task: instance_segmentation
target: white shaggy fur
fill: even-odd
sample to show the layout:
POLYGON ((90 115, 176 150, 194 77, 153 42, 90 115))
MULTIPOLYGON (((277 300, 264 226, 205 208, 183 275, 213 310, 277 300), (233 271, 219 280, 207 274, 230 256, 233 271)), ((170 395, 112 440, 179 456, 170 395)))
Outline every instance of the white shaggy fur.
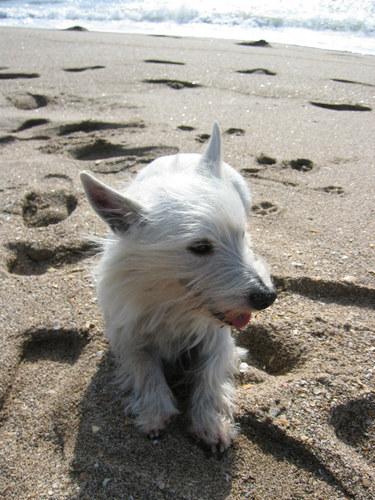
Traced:
POLYGON ((229 446, 235 434, 232 415, 235 393, 233 379, 240 358, 247 352, 235 346, 229 324, 241 328, 248 323, 252 311, 265 308, 273 302, 276 296, 265 263, 253 255, 245 227, 251 204, 250 195, 243 179, 232 167, 222 161, 220 131, 216 122, 205 154, 181 154, 159 158, 142 170, 124 193, 118 193, 86 173, 80 175, 88 199, 94 209, 110 226, 112 233, 105 243, 102 258, 97 268, 98 293, 105 317, 106 335, 118 363, 118 379, 126 395, 126 409, 136 415, 136 423, 147 435, 156 436, 178 412, 175 397, 165 378, 164 363, 177 364, 182 356, 190 356, 190 366, 183 368, 191 389, 189 410, 191 421, 191 431, 208 445, 224 450, 229 446))

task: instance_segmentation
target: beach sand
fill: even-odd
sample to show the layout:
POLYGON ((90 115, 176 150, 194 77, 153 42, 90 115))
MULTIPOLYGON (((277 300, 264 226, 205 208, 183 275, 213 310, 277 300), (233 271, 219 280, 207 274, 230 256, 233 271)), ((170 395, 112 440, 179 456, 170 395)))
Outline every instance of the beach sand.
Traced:
POLYGON ((375 103, 375 57, 279 45, 265 46, 240 45, 237 41, 102 33, 2 28, 1 32, 0 107, 1 326, 0 345, 0 497, 9 499, 94 499, 306 499, 375 498, 375 181, 374 107, 375 103), (189 436, 187 417, 180 414, 158 440, 148 440, 134 427, 132 418, 124 415, 121 397, 113 383, 113 359, 108 353, 91 270, 97 258, 87 237, 106 235, 106 228, 88 206, 77 176, 84 168, 116 189, 130 181, 143 166, 159 155, 202 151, 215 119, 222 127, 225 159, 244 175, 252 192, 254 209, 248 224, 256 252, 266 257, 279 292, 278 303, 255 316, 246 331, 234 332, 240 344, 249 349, 249 370, 238 378, 237 439, 225 455, 210 455, 189 436))

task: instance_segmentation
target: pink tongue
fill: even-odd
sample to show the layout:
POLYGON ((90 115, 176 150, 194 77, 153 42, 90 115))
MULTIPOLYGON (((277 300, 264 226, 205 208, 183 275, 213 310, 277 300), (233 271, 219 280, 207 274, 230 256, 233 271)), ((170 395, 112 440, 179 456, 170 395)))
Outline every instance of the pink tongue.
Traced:
POLYGON ((249 323, 251 318, 251 314, 243 313, 235 316, 227 312, 226 315, 232 324, 235 328, 240 329, 244 327, 249 323))

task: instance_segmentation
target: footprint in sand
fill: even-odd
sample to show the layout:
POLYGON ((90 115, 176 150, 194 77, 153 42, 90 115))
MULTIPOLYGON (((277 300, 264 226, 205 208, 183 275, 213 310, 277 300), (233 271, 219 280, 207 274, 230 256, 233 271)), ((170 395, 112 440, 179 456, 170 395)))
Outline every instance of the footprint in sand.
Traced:
POLYGON ((156 34, 151 34, 147 36, 158 38, 173 39, 180 39, 181 37, 176 35, 172 35, 156 34))
POLYGON ((195 138, 196 141, 203 144, 204 143, 206 143, 210 138, 211 137, 210 134, 204 133, 200 134, 198 134, 195 138))
POLYGON ((58 136, 63 136, 73 134, 77 132, 82 132, 89 133, 97 131, 105 130, 128 129, 142 129, 146 127, 143 121, 123 123, 113 122, 107 122, 91 120, 84 120, 84 121, 62 125, 59 128, 58 136))
POLYGON ((261 370, 266 372, 271 375, 280 375, 290 372, 304 361, 304 348, 301 342, 296 339, 292 339, 283 330, 279 330, 270 326, 252 325, 251 322, 244 332, 240 332, 237 337, 239 345, 248 348, 251 364, 261 370))
POLYGON ((341 195, 345 194, 345 193, 344 189, 340 186, 336 186, 330 185, 331 186, 327 186, 320 188, 316 188, 316 190, 321 191, 323 191, 330 194, 334 194, 341 195))
POLYGON ((23 122, 18 128, 14 130, 15 133, 30 129, 39 126, 49 123, 49 120, 40 118, 41 119, 30 119, 23 122))
POLYGON ((364 86, 371 87, 375 87, 375 85, 373 84, 365 83, 351 80, 343 79, 331 79, 331 81, 339 83, 350 84, 364 86))
POLYGON ((98 160, 116 157, 123 157, 139 159, 143 162, 149 162, 160 156, 174 154, 178 152, 177 148, 165 146, 126 147, 120 144, 114 144, 102 139, 97 139, 88 144, 70 149, 70 155, 77 160, 86 161, 98 160))
POLYGON ((247 176, 252 176, 252 175, 256 176, 261 170, 261 168, 254 167, 250 168, 252 167, 248 168, 245 168, 241 169, 241 173, 246 177, 247 176))
POLYGON ((360 104, 351 105, 353 104, 344 104, 326 103, 311 101, 310 100, 310 104, 316 107, 332 110, 339 111, 358 111, 365 112, 372 111, 372 108, 368 106, 358 105, 360 104))
POLYGON ((145 123, 142 121, 126 122, 122 123, 118 122, 108 122, 92 120, 83 120, 83 121, 64 124, 59 126, 55 130, 56 137, 47 144, 39 148, 43 153, 50 154, 67 153, 73 158, 82 161, 90 161, 96 163, 91 167, 93 171, 103 173, 115 173, 140 163, 148 163, 160 156, 175 154, 178 152, 178 148, 160 145, 154 146, 155 145, 140 147, 129 147, 119 143, 114 143, 107 140, 94 134, 95 132, 127 129, 131 132, 145 128, 145 123), (82 133, 87 134, 87 137, 82 137, 82 133), (70 136, 68 141, 63 137, 70 136))
POLYGON ((197 88, 202 87, 202 85, 196 82, 192 82, 179 80, 165 79, 146 79, 142 81, 144 82, 144 83, 164 85, 173 89, 180 90, 180 89, 189 88, 197 88))
POLYGON ((185 65, 185 63, 183 62, 171 61, 167 60, 151 59, 147 59, 143 61, 147 63, 161 64, 174 65, 185 65))
POLYGON ((14 94, 8 95, 7 98, 17 109, 26 110, 31 110, 36 109, 47 106, 48 102, 48 98, 44 95, 34 94, 26 92, 19 92, 14 94))
POLYGON ((362 453, 364 452, 366 458, 373 462, 375 458, 375 443, 374 439, 369 441, 369 436, 374 436, 374 432, 370 432, 375 426, 375 395, 368 395, 367 397, 352 399, 345 403, 334 407, 331 412, 330 424, 332 425, 338 438, 349 446, 356 448, 363 448, 362 453))
POLYGON ((18 429, 17 437, 24 435, 24 442, 32 443, 31 450, 35 445, 35 441, 39 439, 49 441, 49 448, 57 444, 57 450, 63 451, 63 443, 57 432, 58 428, 52 424, 56 417, 54 409, 57 403, 61 389, 61 382, 72 373, 72 368, 79 360, 85 347, 90 341, 90 333, 83 329, 60 329, 57 324, 55 329, 41 329, 22 332, 22 339, 19 348, 19 357, 15 373, 0 403, 1 408, 6 408, 2 418, 3 429, 7 429, 11 432, 5 432, 4 439, 12 439, 12 429, 18 429), (33 401, 47 401, 45 415, 51 419, 46 428, 46 421, 42 418, 35 418, 35 408, 33 401), (35 380, 35 384, 27 384, 31 380, 35 380))
POLYGON ((242 136, 246 134, 245 130, 244 130, 240 128, 230 128, 228 129, 224 132, 228 135, 242 136))
POLYGON ((89 341, 87 331, 79 332, 75 330, 57 329, 56 330, 42 329, 28 332, 24 335, 25 339, 22 346, 22 360, 32 363, 42 360, 49 360, 64 363, 72 364, 76 362, 80 355, 84 347, 89 341))
POLYGON ((266 40, 262 39, 259 39, 261 40, 253 41, 237 42, 236 45, 252 47, 271 47, 271 46, 266 40))
POLYGON ((0 137, 0 145, 6 145, 11 143, 17 140, 17 138, 11 135, 8 135, 0 137))
POLYGON ((1 72, 0 70, 0 80, 11 79, 29 79, 38 78, 41 76, 37 73, 14 73, 8 72, 10 73, 1 72))
POLYGON ((255 74, 271 76, 275 76, 277 74, 276 73, 265 68, 253 68, 255 69, 238 70, 235 72, 242 74, 255 74))
POLYGON ((285 164, 295 170, 297 170, 301 172, 307 172, 312 170, 314 166, 314 164, 311 160, 303 158, 297 158, 299 159, 289 161, 285 164))
POLYGON ((177 130, 178 129, 182 131, 188 131, 186 132, 194 131, 195 129, 194 127, 186 125, 179 125, 181 126, 177 126, 177 130))
POLYGON ((60 267, 67 264, 75 263, 90 257, 94 247, 92 243, 86 241, 76 242, 69 245, 63 245, 55 247, 46 243, 39 244, 35 242, 18 241, 9 243, 5 246, 9 253, 6 257, 6 267, 8 271, 13 274, 30 276, 35 275, 41 275, 47 272, 50 267, 60 267))
POLYGON ((94 65, 96 66, 79 67, 67 68, 63 68, 63 71, 76 73, 81 72, 87 71, 100 69, 104 69, 105 67, 106 66, 98 65, 94 65))
POLYGON ((64 174, 56 173, 50 173, 46 175, 45 174, 44 179, 48 181, 52 179, 55 183, 56 180, 65 182, 70 183, 72 183, 73 182, 71 178, 64 174))
POLYGON ((25 225, 29 227, 44 227, 52 224, 56 224, 66 219, 75 209, 77 205, 77 198, 73 194, 68 192, 65 190, 55 190, 50 192, 32 191, 25 195, 22 214, 25 225))
POLYGON ((69 27, 65 29, 65 31, 69 31, 82 32, 87 32, 88 30, 87 28, 77 25, 75 26, 69 27))
MULTIPOLYGON (((259 177, 261 174, 263 178, 272 181, 283 183, 285 185, 295 186, 299 185, 292 180, 284 180, 273 176, 272 174, 277 172, 282 173, 287 170, 291 169, 305 174, 305 173, 317 168, 312 160, 305 158, 298 158, 294 160, 286 160, 278 162, 276 158, 263 154, 255 158, 258 166, 241 169, 241 173, 245 176, 259 177)), ((269 214, 278 211, 278 209, 274 207, 268 207, 266 206, 268 202, 263 202, 265 206, 255 206, 255 212, 259 215, 265 215, 267 214, 262 212, 265 211, 269 214)))
MULTIPOLYGON (((280 165, 282 169, 287 168, 292 168, 293 170, 297 170, 301 172, 306 172, 311 171, 314 167, 314 162, 306 158, 298 158, 298 159, 287 161, 282 161, 280 165)), ((262 154, 256 158, 257 164, 265 167, 277 164, 277 159, 273 157, 263 154, 262 154)), ((246 171, 247 169, 243 169, 246 171)))
POLYGON ((263 154, 256 158, 257 163, 260 165, 273 165, 277 163, 277 161, 275 158, 267 156, 263 154))

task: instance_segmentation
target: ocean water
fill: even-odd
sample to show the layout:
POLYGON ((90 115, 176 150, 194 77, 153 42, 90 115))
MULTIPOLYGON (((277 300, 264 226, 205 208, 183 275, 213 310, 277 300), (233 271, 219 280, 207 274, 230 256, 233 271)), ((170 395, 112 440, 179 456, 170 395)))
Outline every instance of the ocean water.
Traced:
POLYGON ((91 30, 136 33, 144 33, 222 38, 249 40, 265 39, 270 42, 313 47, 375 55, 375 0, 195 0, 183 1, 177 0, 44 0, 0 0, 0 26, 17 26, 64 29, 77 24, 91 30))

